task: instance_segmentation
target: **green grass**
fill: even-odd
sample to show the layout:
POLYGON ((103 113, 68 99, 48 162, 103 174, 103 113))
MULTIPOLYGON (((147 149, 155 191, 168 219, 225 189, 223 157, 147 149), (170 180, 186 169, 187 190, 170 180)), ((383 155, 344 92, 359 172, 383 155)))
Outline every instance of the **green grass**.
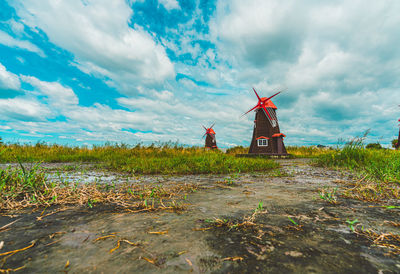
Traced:
POLYGON ((340 150, 334 150, 324 154, 319 155, 315 162, 317 165, 325 167, 344 168, 353 171, 358 174, 360 178, 354 187, 351 192, 346 192, 349 197, 372 201, 380 201, 400 198, 400 151, 385 149, 367 149, 362 145, 363 138, 358 138, 348 143, 340 150))
POLYGON ((39 143, 35 145, 24 145, 14 144, 0 145, 0 162, 6 163, 16 161, 17 157, 23 162, 87 162, 94 163, 100 168, 106 168, 118 171, 127 172, 134 174, 224 174, 238 172, 264 172, 279 167, 279 164, 271 160, 259 158, 238 158, 231 154, 225 154, 219 151, 209 151, 202 148, 194 147, 184 147, 172 144, 165 144, 161 146, 157 146, 151 145, 146 147, 138 145, 133 148, 123 144, 96 146, 92 148, 80 147, 71 147, 56 145, 48 145, 39 143))
POLYGON ((14 199, 18 199, 21 195, 26 195, 30 197, 30 199, 35 199, 35 194, 44 192, 48 188, 46 184, 47 179, 45 173, 39 170, 39 166, 35 165, 34 167, 27 171, 21 164, 21 168, 17 169, 11 169, 10 167, 6 169, 0 169, 0 191, 2 196, 7 197, 14 199))
POLYGON ((342 150, 334 151, 324 154, 319 155, 316 161, 317 165, 328 167, 342 167, 359 172, 379 181, 388 182, 400 183, 400 151, 376 149, 366 149, 360 145, 348 144, 342 150))

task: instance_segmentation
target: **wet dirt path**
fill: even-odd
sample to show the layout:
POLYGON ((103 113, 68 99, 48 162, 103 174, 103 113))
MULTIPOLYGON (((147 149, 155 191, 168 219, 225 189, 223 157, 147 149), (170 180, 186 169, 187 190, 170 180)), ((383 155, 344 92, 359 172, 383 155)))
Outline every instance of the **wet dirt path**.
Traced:
MULTIPOLYGON (((18 219, 14 224, 0 230, 0 242, 4 242, 1 253, 34 245, 9 257, 5 255, 0 257, 1 269, 24 267, 21 272, 37 273, 66 271, 72 273, 127 273, 131 272, 144 273, 160 272, 167 273, 207 272, 302 273, 400 273, 400 255, 391 253, 389 248, 378 246, 368 239, 351 231, 349 223, 358 219, 355 223, 382 233, 400 234, 400 228, 390 224, 400 221, 399 209, 388 209, 369 203, 339 198, 339 204, 333 205, 319 198, 318 189, 338 187, 339 195, 344 184, 356 179, 349 174, 310 166, 305 159, 280 160, 282 168, 289 175, 284 177, 271 177, 259 174, 245 174, 226 176, 144 176, 137 178, 126 178, 122 175, 115 174, 109 175, 90 172, 90 176, 100 181, 125 180, 145 184, 163 185, 188 183, 197 185, 199 189, 194 193, 188 193, 180 202, 186 205, 187 209, 181 212, 147 212, 137 213, 119 212, 105 206, 96 206, 92 208, 74 208, 66 210, 46 209, 48 213, 57 212, 39 219, 41 212, 6 212, 0 218, 0 227, 18 219), (262 201, 262 206, 252 220, 253 225, 244 227, 231 225, 216 226, 216 219, 231 224, 239 224, 254 213, 262 201)), ((64 176, 76 178, 76 172, 64 176)))

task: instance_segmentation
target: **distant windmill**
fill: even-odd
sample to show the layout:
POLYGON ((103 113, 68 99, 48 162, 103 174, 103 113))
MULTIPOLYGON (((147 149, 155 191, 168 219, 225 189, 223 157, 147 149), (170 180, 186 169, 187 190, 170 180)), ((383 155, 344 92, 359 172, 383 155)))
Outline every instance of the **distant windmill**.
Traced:
POLYGON ((213 149, 217 149, 217 147, 215 135, 216 135, 215 131, 213 129, 214 124, 215 126, 215 122, 213 125, 208 128, 206 128, 203 124, 203 127, 206 131, 203 137, 203 139, 205 135, 206 136, 205 143, 205 147, 208 148, 213 149))
POLYGON ((255 110, 256 113, 254 123, 253 135, 249 151, 250 154, 254 153, 257 154, 284 155, 288 155, 283 142, 283 137, 287 137, 282 133, 280 131, 278 121, 276 114, 276 107, 271 100, 274 96, 278 95, 281 91, 267 98, 266 97, 260 98, 255 89, 253 88, 254 92, 258 99, 257 105, 242 115, 245 115, 251 111, 255 110))

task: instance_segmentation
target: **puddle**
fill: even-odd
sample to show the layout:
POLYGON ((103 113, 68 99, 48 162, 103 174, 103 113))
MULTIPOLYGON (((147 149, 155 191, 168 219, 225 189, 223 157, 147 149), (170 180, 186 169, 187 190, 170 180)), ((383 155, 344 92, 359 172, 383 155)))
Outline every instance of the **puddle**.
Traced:
POLYGON ((350 231, 345 220, 357 220, 366 227, 382 232, 400 233, 400 228, 387 225, 386 221, 398 222, 400 218, 399 210, 389 210, 358 201, 339 199, 340 205, 332 205, 318 199, 318 188, 338 186, 338 193, 344 184, 337 181, 353 181, 352 175, 309 166, 304 159, 280 160, 282 168, 291 175, 287 177, 270 177, 260 174, 241 174, 236 178, 224 175, 156 176, 145 176, 133 177, 122 174, 94 171, 88 165, 84 171, 75 171, 58 174, 56 165, 47 164, 55 178, 63 178, 72 182, 78 180, 82 182, 114 183, 161 184, 165 186, 188 183, 199 186, 198 192, 188 194, 180 202, 187 204, 187 210, 176 213, 172 212, 130 213, 115 211, 111 206, 97 206, 93 208, 73 208, 57 212, 54 207, 46 212, 56 212, 40 220, 36 219, 42 211, 6 212, 0 218, 0 227, 19 219, 6 230, 0 230, 0 242, 5 241, 0 253, 29 246, 32 241, 36 241, 33 247, 17 253, 0 263, 2 269, 24 267, 23 272, 36 273, 66 271, 73 273, 130 272, 147 273, 160 271, 165 273, 209 272, 318 273, 322 272, 333 273, 343 272, 358 273, 371 272, 400 273, 400 255, 385 255, 389 249, 371 245, 370 241, 350 231), (202 231, 198 229, 212 227, 205 220, 216 218, 241 221, 246 216, 250 216, 258 206, 261 201, 264 213, 257 214, 255 220, 257 226, 244 229, 220 227, 202 231), (292 218, 302 229, 298 230, 289 227, 295 227, 288 217, 292 218), (104 235, 109 238, 95 240, 104 235))

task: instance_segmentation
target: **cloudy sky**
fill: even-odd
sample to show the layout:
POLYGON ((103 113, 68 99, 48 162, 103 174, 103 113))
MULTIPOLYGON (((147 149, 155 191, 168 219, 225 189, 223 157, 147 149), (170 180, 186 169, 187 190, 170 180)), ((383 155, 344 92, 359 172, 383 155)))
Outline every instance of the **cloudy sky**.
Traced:
POLYGON ((397 120, 400 116, 400 0, 365 1, 341 1, 219 0, 40 0, 8 1, 0 0, 0 135, 6 142, 32 142, 43 141, 70 145, 99 144, 109 141, 132 144, 173 141, 189 145, 200 145, 203 132, 201 124, 208 125, 214 122, 218 146, 248 145, 252 135, 254 112, 242 117, 240 115, 258 103, 250 88, 255 87, 263 97, 271 95, 277 90, 286 88, 285 92, 274 98, 281 130, 286 136, 286 145, 336 144, 339 138, 346 139, 359 135, 370 128, 369 142, 389 143, 398 133, 397 120))

